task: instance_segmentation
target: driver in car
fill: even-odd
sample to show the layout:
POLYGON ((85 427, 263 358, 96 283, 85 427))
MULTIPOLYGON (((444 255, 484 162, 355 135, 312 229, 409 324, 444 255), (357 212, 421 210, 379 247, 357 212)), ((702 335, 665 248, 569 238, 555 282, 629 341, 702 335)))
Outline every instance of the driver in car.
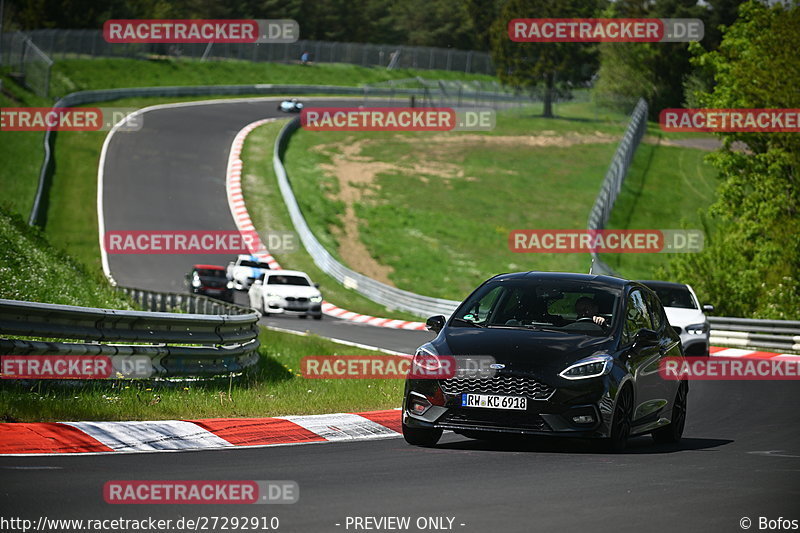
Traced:
POLYGON ((606 326, 606 319, 603 317, 598 315, 599 308, 594 299, 585 296, 580 298, 576 301, 575 308, 578 321, 582 318, 589 318, 596 324, 602 326, 606 326))

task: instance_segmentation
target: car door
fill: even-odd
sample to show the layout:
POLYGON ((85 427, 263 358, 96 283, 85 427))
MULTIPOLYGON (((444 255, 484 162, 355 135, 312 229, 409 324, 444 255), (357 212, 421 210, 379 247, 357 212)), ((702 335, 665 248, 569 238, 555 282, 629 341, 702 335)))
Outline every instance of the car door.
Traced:
MULTIPOLYGON (((682 347, 680 338, 669 323, 666 313, 660 300, 654 293, 647 293, 647 301, 654 330, 658 333, 659 343, 659 365, 663 359, 670 357, 679 357, 683 355, 682 347)), ((660 393, 664 400, 665 405, 675 396, 679 382, 675 380, 662 379, 660 381, 662 391, 660 393)))
POLYGON ((658 333, 654 331, 646 294, 640 288, 633 288, 626 299, 625 320, 622 336, 622 340, 626 347, 625 355, 629 370, 633 376, 635 385, 634 395, 635 406, 633 418, 634 424, 654 421, 658 411, 665 405, 664 388, 661 377, 658 372, 661 355, 658 340, 658 333))

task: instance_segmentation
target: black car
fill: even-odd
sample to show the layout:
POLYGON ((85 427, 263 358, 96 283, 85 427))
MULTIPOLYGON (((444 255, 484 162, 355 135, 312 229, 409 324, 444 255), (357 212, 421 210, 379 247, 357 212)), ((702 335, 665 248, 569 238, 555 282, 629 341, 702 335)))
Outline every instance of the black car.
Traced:
POLYGON ((193 266, 191 270, 186 276, 186 283, 191 293, 204 295, 229 302, 234 302, 234 293, 232 285, 228 279, 226 269, 221 266, 200 264, 193 266))
POLYGON ((489 357, 493 360, 491 377, 455 374, 433 378, 410 374, 406 381, 402 419, 403 434, 408 444, 434 446, 445 429, 473 438, 486 438, 504 433, 602 438, 616 451, 624 449, 629 436, 650 433, 657 442, 678 442, 682 436, 686 413, 688 383, 660 377, 659 364, 664 357, 683 357, 680 339, 668 322, 658 297, 641 283, 606 276, 563 273, 528 272, 498 275, 481 284, 457 309, 447 322, 443 316, 431 317, 426 324, 439 336, 417 349, 413 366, 430 365, 430 359, 450 355, 456 361, 466 358, 489 357))

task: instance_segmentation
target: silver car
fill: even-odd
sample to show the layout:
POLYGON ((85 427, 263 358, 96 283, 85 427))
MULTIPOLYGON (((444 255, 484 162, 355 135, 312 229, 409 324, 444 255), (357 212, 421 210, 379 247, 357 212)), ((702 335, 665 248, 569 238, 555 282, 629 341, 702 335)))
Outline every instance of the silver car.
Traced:
POLYGON ((714 307, 708 304, 701 305, 695 293, 690 285, 672 282, 654 281, 639 281, 656 293, 664 307, 669 323, 680 336, 685 355, 690 356, 709 356, 709 345, 710 327, 705 313, 713 313, 714 307))

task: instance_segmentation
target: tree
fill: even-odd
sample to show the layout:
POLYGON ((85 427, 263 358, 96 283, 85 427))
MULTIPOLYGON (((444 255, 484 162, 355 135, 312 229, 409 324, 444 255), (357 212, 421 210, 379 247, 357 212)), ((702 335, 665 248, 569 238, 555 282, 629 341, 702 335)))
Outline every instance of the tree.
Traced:
POLYGON ((526 88, 533 88, 543 85, 544 106, 543 117, 553 117, 552 104, 556 89, 574 83, 588 81, 595 69, 596 61, 594 45, 583 43, 522 43, 510 41, 507 31, 507 25, 510 20, 520 18, 591 18, 597 13, 597 0, 510 0, 502 7, 500 16, 493 25, 490 38, 492 55, 500 80, 510 85, 526 88))
MULTIPOLYGON (((707 158, 719 171, 718 199, 709 212, 717 227, 702 253, 684 256, 672 261, 668 274, 677 279, 691 282, 706 299, 715 303, 722 314, 781 319, 800 319, 800 136, 796 133, 720 133, 724 147, 707 158), (746 150, 733 148, 746 145, 746 150)), ((719 50, 707 52, 698 45, 693 46, 694 64, 711 72, 715 84, 712 90, 694 95, 704 108, 800 108, 800 65, 796 54, 800 47, 800 7, 768 6, 757 1, 741 5, 739 19, 723 35, 719 50)))

